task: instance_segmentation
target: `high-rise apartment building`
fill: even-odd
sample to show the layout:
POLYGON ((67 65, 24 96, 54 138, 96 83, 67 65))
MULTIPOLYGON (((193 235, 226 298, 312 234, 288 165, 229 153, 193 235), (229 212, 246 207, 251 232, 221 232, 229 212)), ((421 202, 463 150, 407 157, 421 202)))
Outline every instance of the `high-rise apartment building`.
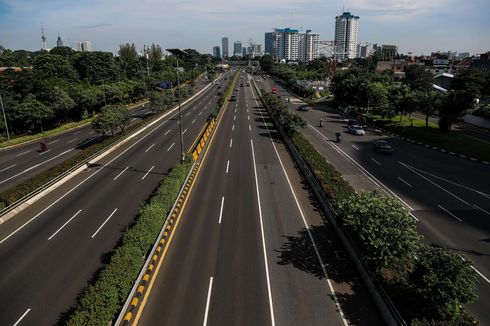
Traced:
POLYGON ((222 46, 221 51, 222 49, 222 55, 224 59, 228 58, 229 54, 228 37, 222 37, 222 46))
POLYGON ((358 24, 359 16, 355 16, 348 12, 344 12, 343 14, 335 18, 335 28, 334 51, 334 56, 336 59, 343 60, 356 58, 357 53, 358 35, 358 24))
POLYGON ((365 43, 361 44, 361 43, 357 45, 357 57, 360 58, 367 58, 374 52, 373 45, 369 43, 365 43))
POLYGON ((241 41, 238 41, 234 42, 234 51, 233 55, 236 56, 242 56, 243 52, 242 47, 242 43, 241 41))
POLYGON ((274 32, 266 32, 265 35, 264 50, 265 54, 269 54, 270 55, 274 54, 274 32))
POLYGON ((77 43, 76 41, 75 50, 78 51, 84 52, 88 52, 92 51, 91 46, 91 42, 89 41, 78 41, 77 43))
POLYGON ((216 57, 220 58, 221 57, 220 48, 219 46, 214 46, 213 49, 213 56, 216 57))
POLYGON ((284 28, 286 29, 275 29, 274 32, 269 33, 265 33, 266 52, 275 56, 277 60, 296 61, 300 61, 307 62, 319 57, 319 34, 310 32, 312 31, 307 29, 306 33, 301 33, 296 29, 284 28))

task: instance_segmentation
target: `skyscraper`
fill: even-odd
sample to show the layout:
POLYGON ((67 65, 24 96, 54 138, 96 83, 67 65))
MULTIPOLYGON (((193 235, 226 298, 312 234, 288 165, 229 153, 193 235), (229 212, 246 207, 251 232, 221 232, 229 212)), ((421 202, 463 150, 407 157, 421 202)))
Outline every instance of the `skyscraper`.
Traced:
POLYGON ((355 16, 348 12, 344 12, 343 14, 335 18, 335 33, 334 48, 335 52, 334 57, 337 59, 342 60, 351 59, 356 57, 358 37, 358 24, 359 16, 355 16))
POLYGON ((77 44, 76 45, 75 50, 78 51, 84 52, 88 52, 92 51, 91 46, 91 42, 89 41, 79 41, 75 43, 77 44))
POLYGON ((228 37, 222 37, 222 46, 221 51, 222 49, 222 55, 224 59, 228 58, 229 54, 228 39, 228 37))
POLYGON ((241 41, 238 41, 234 42, 234 51, 233 55, 236 56, 242 56, 242 43, 241 41))
POLYGON ((301 33, 296 29, 285 28, 283 29, 275 29, 274 32, 269 33, 265 33, 266 52, 274 55, 277 60, 298 61, 307 62, 319 57, 319 33, 312 33, 311 30, 307 30, 306 33, 301 33))
POLYGON ((214 46, 213 49, 213 56, 216 57, 220 58, 221 56, 220 51, 220 47, 218 46, 214 46))
POLYGON ((63 45, 64 45, 62 40, 58 32, 57 45, 57 47, 63 47, 63 45))

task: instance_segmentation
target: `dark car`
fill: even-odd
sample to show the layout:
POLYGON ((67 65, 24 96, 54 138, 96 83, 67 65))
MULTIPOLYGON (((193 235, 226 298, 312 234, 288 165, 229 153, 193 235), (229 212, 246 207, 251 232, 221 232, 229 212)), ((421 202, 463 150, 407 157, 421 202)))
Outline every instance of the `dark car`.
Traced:
POLYGON ((237 99, 238 98, 234 95, 233 94, 230 98, 230 101, 236 101, 237 99))
POLYGON ((373 144, 373 149, 379 153, 388 154, 392 154, 394 151, 392 147, 387 141, 381 140, 375 140, 373 144))
POLYGON ((299 111, 309 111, 310 107, 309 106, 305 104, 306 105, 301 105, 296 109, 299 111))

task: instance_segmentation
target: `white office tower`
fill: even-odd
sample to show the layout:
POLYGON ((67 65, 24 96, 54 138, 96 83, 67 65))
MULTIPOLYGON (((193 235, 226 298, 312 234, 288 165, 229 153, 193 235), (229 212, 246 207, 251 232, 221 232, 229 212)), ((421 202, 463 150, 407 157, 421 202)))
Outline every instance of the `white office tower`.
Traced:
POLYGON ((276 29, 273 33, 273 43, 274 55, 278 60, 297 61, 299 53, 299 37, 300 39, 299 31, 295 29, 286 28, 284 29, 276 29))
POLYGON ((320 35, 317 33, 311 33, 311 30, 306 30, 306 33, 299 33, 299 53, 298 60, 304 62, 309 62, 320 57, 319 49, 320 35))
POLYGON ((78 51, 84 52, 88 52, 92 51, 91 46, 91 42, 89 41, 77 41, 76 43, 75 50, 78 51))
POLYGON ((344 12, 343 14, 335 18, 336 22, 335 27, 335 36, 334 51, 335 49, 334 57, 339 60, 343 60, 356 58, 357 54, 358 34, 358 24, 359 16, 355 16, 348 12, 344 12))

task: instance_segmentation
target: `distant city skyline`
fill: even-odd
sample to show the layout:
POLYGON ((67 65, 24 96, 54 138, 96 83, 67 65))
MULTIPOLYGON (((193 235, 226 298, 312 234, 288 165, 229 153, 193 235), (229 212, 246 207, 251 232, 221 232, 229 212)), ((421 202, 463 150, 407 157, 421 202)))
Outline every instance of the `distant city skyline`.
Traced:
POLYGON ((212 46, 219 44, 225 34, 231 42, 242 40, 244 46, 248 46, 248 40, 253 39, 256 44, 264 44, 264 33, 279 27, 291 27, 303 32, 308 29, 318 32, 324 41, 333 41, 335 17, 347 10, 360 17, 358 43, 398 44, 400 53, 429 54, 434 51, 449 51, 480 53, 490 51, 490 38, 486 33, 490 28, 490 22, 484 14, 474 14, 490 12, 490 2, 486 0, 473 0, 461 6, 454 0, 412 0, 408 2, 397 0, 351 0, 342 8, 336 1, 320 0, 273 0, 265 1, 251 0, 246 2, 214 0, 206 1, 189 0, 181 2, 173 1, 165 3, 155 0, 148 0, 143 3, 126 0, 119 0, 116 6, 112 1, 92 0, 83 0, 76 2, 21 0, 0 0, 0 44, 6 48, 13 49, 39 50, 43 47, 40 26, 44 27, 48 48, 55 47, 59 32, 65 45, 73 48, 78 40, 92 40, 92 50, 117 52, 121 43, 134 43, 139 50, 146 44, 156 43, 164 47, 193 48, 202 53, 211 53, 212 46), (167 10, 154 10, 166 5, 167 10))

